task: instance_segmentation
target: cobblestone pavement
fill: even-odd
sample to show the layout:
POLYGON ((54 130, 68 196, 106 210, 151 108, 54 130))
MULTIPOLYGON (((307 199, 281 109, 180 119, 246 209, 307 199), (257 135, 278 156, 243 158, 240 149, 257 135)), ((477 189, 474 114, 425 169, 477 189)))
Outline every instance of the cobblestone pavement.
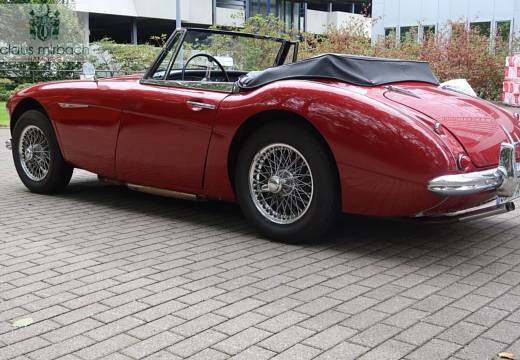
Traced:
MULTIPOLYGON (((344 216, 336 232, 316 245, 291 246, 268 241, 257 236, 234 205, 213 202, 197 203, 154 197, 98 183, 92 174, 77 171, 71 185, 63 195, 50 197, 31 194, 22 185, 16 176, 9 152, 1 149, 0 159, 0 359, 181 359, 313 359, 487 359, 500 350, 520 351, 520 211, 470 224, 433 226, 344 216), (24 328, 14 328, 13 321, 29 318, 35 322, 24 328)), ((0 143, 9 137, 8 131, 0 130, 0 143)))

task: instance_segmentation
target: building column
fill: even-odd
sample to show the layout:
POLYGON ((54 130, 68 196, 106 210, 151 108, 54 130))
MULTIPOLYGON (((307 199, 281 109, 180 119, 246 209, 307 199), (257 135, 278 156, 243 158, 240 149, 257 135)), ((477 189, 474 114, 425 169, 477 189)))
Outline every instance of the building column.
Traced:
POLYGON ((251 3, 250 5, 251 0, 245 0, 245 19, 249 18, 250 16, 250 7, 251 3))
POLYGON ((78 12, 78 16, 80 21, 80 25, 81 25, 83 29, 84 39, 84 43, 85 45, 89 45, 90 41, 90 24, 89 22, 90 18, 90 14, 87 12, 78 12))
POLYGON ((175 0, 176 4, 176 29, 180 29, 182 26, 182 13, 181 4, 181 0, 175 0))
POLYGON ((132 21, 131 40, 132 44, 137 45, 138 43, 138 35, 137 22, 137 18, 133 18, 132 21))
POLYGON ((216 4, 216 0, 212 0, 212 23, 214 27, 216 24, 216 15, 217 9, 216 4))
POLYGON ((304 18, 303 31, 306 32, 307 32, 308 13, 308 6, 307 2, 304 2, 303 6, 304 8, 304 18))

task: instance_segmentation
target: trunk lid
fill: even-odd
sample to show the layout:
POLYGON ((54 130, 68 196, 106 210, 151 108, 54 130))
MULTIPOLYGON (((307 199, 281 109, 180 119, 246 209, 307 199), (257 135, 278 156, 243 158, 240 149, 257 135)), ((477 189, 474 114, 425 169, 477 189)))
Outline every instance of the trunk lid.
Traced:
POLYGON ((502 142, 520 141, 520 130, 516 124, 516 120, 513 115, 483 100, 475 98, 429 85, 420 85, 398 84, 394 89, 385 91, 384 97, 392 102, 411 108, 439 122, 457 138, 471 158, 476 167, 487 167, 497 165, 499 156, 499 149, 502 142))

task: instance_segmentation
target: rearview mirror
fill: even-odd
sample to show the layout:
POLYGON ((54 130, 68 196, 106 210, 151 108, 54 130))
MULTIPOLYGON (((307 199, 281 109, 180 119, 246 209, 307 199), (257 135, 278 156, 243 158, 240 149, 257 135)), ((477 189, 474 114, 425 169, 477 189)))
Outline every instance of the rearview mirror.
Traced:
POLYGON ((91 63, 90 63, 86 62, 88 63, 83 64, 82 71, 80 78, 84 80, 96 80, 96 71, 95 66, 91 63))

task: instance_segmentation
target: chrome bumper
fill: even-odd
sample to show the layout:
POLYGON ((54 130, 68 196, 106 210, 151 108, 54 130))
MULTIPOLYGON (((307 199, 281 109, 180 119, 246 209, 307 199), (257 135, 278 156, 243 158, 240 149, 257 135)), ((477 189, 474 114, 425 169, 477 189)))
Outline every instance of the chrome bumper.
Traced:
POLYGON ((11 151, 12 149, 12 140, 8 140, 5 142, 5 146, 7 150, 11 151))
POLYGON ((520 182, 518 175, 520 172, 520 163, 516 164, 516 154, 515 145, 507 143, 502 143, 500 148, 499 165, 497 168, 488 170, 463 174, 441 176, 430 181, 428 185, 428 190, 439 195, 446 196, 457 196, 477 194, 489 191, 496 191, 498 196, 497 203, 502 204, 510 201, 519 196, 520 182))

